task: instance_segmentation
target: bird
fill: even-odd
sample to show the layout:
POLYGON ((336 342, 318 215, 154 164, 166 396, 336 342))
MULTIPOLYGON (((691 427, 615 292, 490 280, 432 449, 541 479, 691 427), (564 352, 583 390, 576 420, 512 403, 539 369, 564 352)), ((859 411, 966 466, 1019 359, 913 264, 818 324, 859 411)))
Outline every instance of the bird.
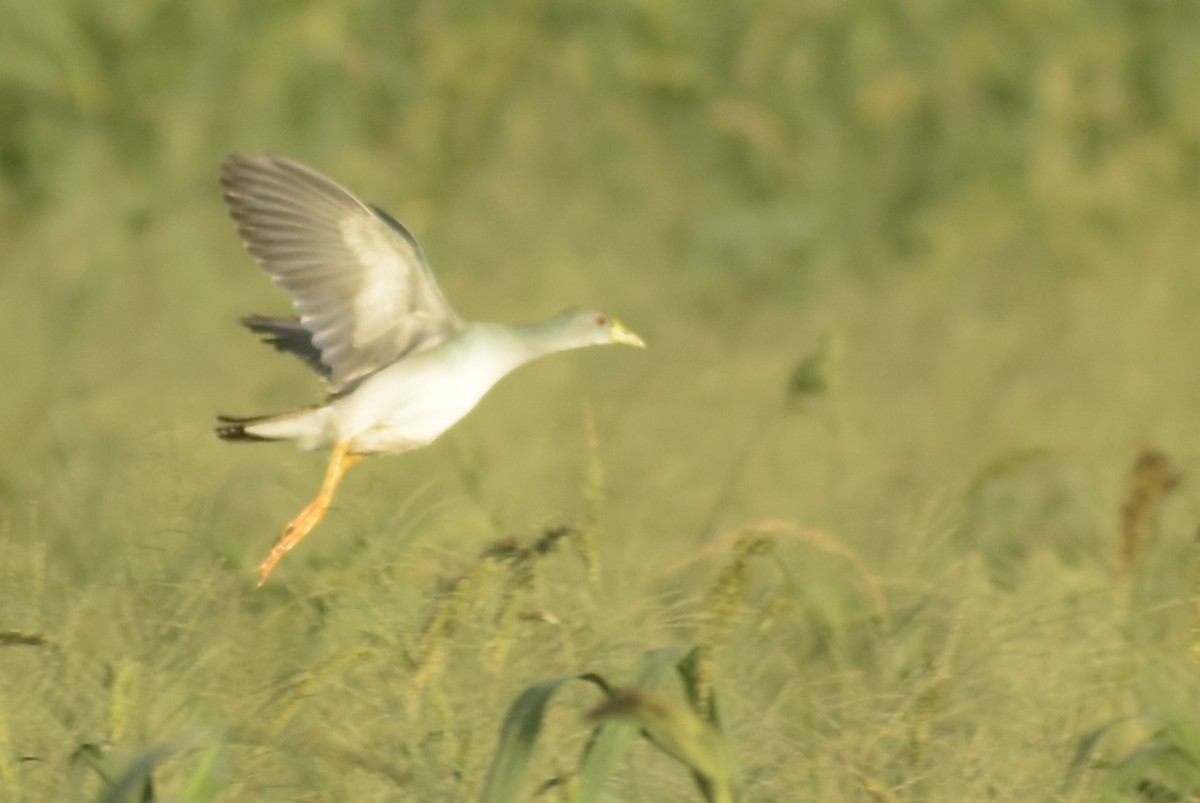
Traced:
POLYGON ((539 323, 515 324, 464 321, 448 304, 414 235, 383 209, 362 202, 344 187, 311 167, 277 155, 256 156, 233 154, 221 163, 219 181, 223 197, 244 247, 276 285, 292 299, 295 317, 247 316, 240 323, 278 351, 299 358, 325 381, 327 396, 321 404, 274 414, 245 417, 219 415, 215 433, 221 440, 237 442, 291 441, 304 450, 329 449, 331 454, 319 493, 289 522, 257 569, 259 587, 264 584, 279 561, 313 530, 324 517, 347 470, 366 455, 401 453, 427 446, 467 414, 498 381, 518 367, 544 355, 583 347, 614 344, 645 348, 643 339, 608 314, 574 307, 539 323))

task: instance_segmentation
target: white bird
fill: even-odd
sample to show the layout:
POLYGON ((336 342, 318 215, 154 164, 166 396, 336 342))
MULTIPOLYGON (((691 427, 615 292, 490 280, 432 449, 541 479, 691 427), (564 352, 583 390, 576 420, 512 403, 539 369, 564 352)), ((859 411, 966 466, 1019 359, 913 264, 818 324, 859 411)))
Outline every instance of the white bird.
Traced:
POLYGON ((414 237, 384 210, 364 204, 338 184, 307 166, 281 157, 233 155, 221 165, 223 196, 246 248, 276 284, 290 296, 299 318, 247 317, 241 322, 277 349, 297 356, 324 378, 330 395, 322 405, 277 414, 242 418, 219 416, 218 437, 232 441, 295 441, 300 448, 333 450, 321 492, 291 521, 257 570, 261 586, 280 559, 311 531, 323 517, 346 470, 366 454, 404 452, 427 445, 467 414, 496 382, 519 366, 545 354, 593 345, 616 344, 644 347, 642 339, 606 314, 574 308, 541 323, 521 325, 464 322, 447 304, 414 237))

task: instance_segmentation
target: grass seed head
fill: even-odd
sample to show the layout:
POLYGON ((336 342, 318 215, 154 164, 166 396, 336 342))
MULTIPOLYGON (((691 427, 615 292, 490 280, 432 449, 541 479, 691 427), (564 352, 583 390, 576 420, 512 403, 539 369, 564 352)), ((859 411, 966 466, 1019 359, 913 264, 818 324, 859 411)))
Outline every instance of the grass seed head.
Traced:
POLYGON ((120 743, 130 737, 131 723, 137 713, 139 706, 141 668, 137 661, 124 660, 118 666, 113 675, 110 693, 109 720, 109 740, 114 743, 120 743))
POLYGON ((702 713, 707 716, 710 712, 715 666, 715 653, 738 617, 750 577, 750 564, 752 559, 769 551, 774 542, 765 535, 749 532, 740 535, 735 545, 733 557, 722 570, 709 592, 697 641, 696 680, 698 699, 702 713))
POLYGON ((1126 496, 1121 515, 1121 535, 1117 560, 1117 580, 1126 582, 1133 574, 1151 539, 1155 522, 1164 500, 1181 482, 1181 474, 1173 468, 1168 457, 1162 452, 1155 449, 1145 449, 1131 467, 1126 484, 1126 496))

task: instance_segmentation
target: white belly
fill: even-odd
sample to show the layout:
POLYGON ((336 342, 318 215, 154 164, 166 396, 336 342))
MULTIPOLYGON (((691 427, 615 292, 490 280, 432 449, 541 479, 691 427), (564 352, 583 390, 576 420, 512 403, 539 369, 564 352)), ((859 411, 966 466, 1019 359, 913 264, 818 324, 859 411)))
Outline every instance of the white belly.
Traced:
POLYGON ((505 352, 490 348, 471 348, 467 343, 461 343, 449 352, 438 348, 407 358, 369 378, 348 397, 334 402, 331 406, 339 441, 351 440, 351 452, 400 452, 424 446, 438 437, 469 412, 496 382, 518 363, 505 352))

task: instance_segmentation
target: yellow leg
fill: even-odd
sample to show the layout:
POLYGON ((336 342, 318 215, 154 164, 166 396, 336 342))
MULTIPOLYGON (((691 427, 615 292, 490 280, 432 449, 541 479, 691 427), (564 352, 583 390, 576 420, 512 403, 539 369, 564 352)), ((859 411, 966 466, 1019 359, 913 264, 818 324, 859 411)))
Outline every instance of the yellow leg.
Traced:
POLYGON ((270 552, 257 569, 259 575, 258 586, 263 585, 276 564, 310 532, 323 518, 330 506, 337 487, 345 473, 362 455, 348 453, 349 441, 335 444, 323 484, 318 494, 285 528, 270 552))

